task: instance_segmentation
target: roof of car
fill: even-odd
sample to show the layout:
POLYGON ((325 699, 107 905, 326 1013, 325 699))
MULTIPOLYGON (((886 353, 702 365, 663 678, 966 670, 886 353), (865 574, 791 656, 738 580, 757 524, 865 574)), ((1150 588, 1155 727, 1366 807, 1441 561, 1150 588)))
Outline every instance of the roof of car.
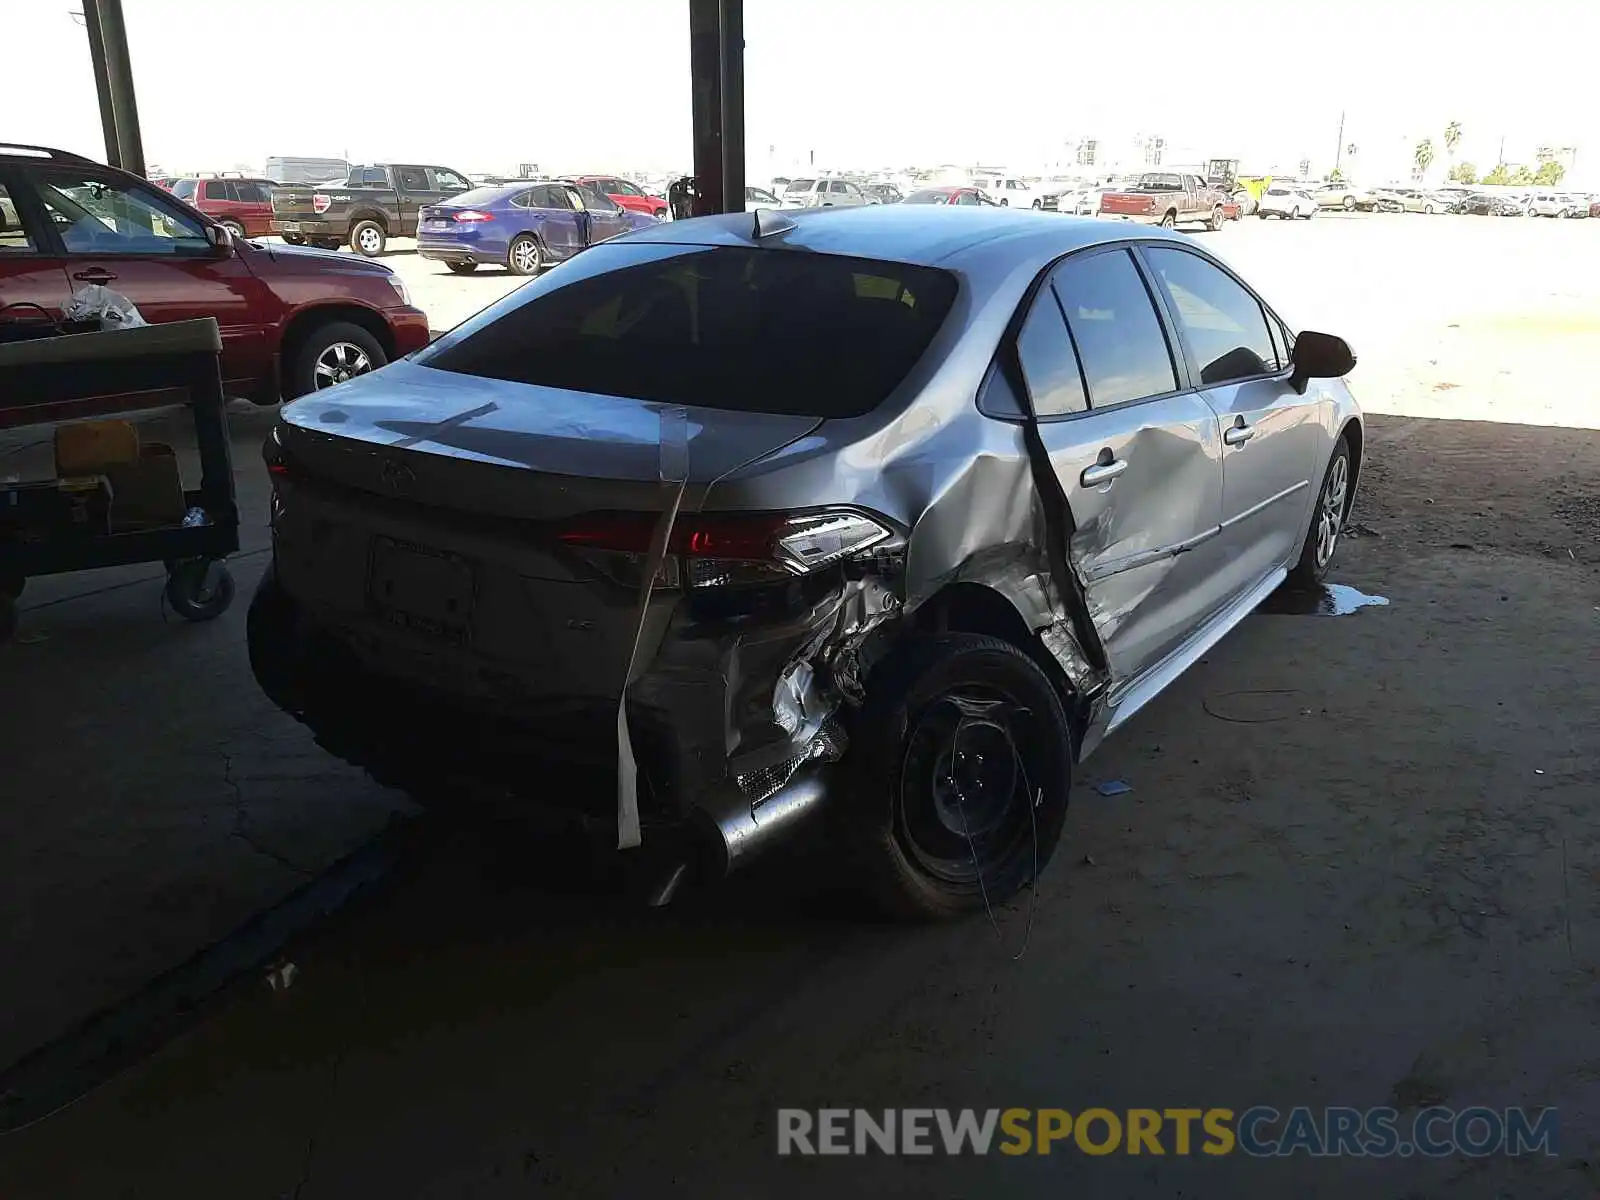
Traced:
POLYGON ((947 265, 981 246, 985 254, 1005 255, 1020 262, 1063 254, 1094 245, 1126 240, 1132 237, 1186 241, 1184 236, 1152 227, 998 207, 872 205, 859 207, 784 211, 794 227, 758 238, 751 215, 742 212, 669 222, 645 228, 629 236, 628 240, 713 246, 760 245, 930 265, 947 265))

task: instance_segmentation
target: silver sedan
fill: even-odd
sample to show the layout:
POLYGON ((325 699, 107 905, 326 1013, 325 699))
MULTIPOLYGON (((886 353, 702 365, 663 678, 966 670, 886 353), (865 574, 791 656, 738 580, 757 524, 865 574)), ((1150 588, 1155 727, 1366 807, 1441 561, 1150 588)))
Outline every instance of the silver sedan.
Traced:
POLYGON ((1330 568, 1361 469, 1363 417, 1342 380, 1355 361, 1339 337, 1291 330, 1264 299, 1192 238, 1159 230, 1003 209, 895 205, 675 221, 602 244, 537 278, 410 358, 287 406, 270 441, 274 559, 250 610, 251 659, 264 690, 336 752, 429 800, 468 785, 575 812, 636 856, 660 855, 662 898, 692 869, 727 870, 819 811, 838 836, 838 868, 893 911, 944 914, 984 907, 1028 884, 1061 839, 1075 767, 1286 580, 1316 583, 1330 568))

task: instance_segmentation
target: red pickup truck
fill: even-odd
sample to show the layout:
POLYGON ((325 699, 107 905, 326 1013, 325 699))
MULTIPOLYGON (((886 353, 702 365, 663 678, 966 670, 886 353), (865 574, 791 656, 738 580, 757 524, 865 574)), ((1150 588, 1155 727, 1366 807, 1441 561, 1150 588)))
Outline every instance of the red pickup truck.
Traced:
POLYGON ((1225 192, 1210 185, 1198 175, 1168 172, 1153 172, 1142 175, 1135 186, 1125 191, 1107 192, 1102 195, 1100 216, 1174 228, 1181 223, 1200 223, 1213 230, 1219 229, 1228 217, 1227 208, 1230 198, 1225 192))

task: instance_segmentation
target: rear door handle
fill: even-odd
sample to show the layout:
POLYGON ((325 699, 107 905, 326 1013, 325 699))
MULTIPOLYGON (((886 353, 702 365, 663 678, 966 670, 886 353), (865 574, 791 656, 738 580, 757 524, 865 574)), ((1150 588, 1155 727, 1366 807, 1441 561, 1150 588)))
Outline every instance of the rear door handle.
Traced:
POLYGON ((1094 487, 1111 482, 1124 473, 1128 466, 1127 460, 1112 459, 1106 462, 1099 462, 1084 469, 1080 477, 1082 485, 1086 487, 1094 487))
POLYGON ((1255 434, 1253 427, 1240 423, 1229 428, 1224 432, 1223 439, 1228 446, 1241 446, 1250 440, 1255 434))
POLYGON ((72 278, 78 281, 94 284, 104 284, 116 279, 117 275, 102 268, 88 268, 73 274, 72 278))

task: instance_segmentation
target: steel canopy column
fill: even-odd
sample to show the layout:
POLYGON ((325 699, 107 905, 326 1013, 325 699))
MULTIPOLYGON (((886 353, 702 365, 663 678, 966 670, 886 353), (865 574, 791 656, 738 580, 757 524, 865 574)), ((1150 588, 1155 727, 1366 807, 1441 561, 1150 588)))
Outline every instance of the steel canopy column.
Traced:
POLYGON ((723 212, 723 138, 722 73, 720 46, 721 0, 689 0, 692 106, 694 199, 692 212, 697 216, 723 212))
POLYGON ((99 24, 115 123, 121 169, 143 176, 146 170, 125 23, 123 17, 122 0, 98 0, 99 24))
POLYGON ((743 210, 745 181, 743 0, 689 0, 695 196, 693 210, 696 215, 743 210))
POLYGON ((720 0, 721 19, 719 43, 721 75, 722 157, 722 211, 742 212, 745 208, 746 152, 745 137, 743 0, 720 0))
POLYGON ((100 112, 107 163, 115 167, 122 165, 116 120, 107 65, 98 0, 82 0, 85 26, 87 31, 100 112))

